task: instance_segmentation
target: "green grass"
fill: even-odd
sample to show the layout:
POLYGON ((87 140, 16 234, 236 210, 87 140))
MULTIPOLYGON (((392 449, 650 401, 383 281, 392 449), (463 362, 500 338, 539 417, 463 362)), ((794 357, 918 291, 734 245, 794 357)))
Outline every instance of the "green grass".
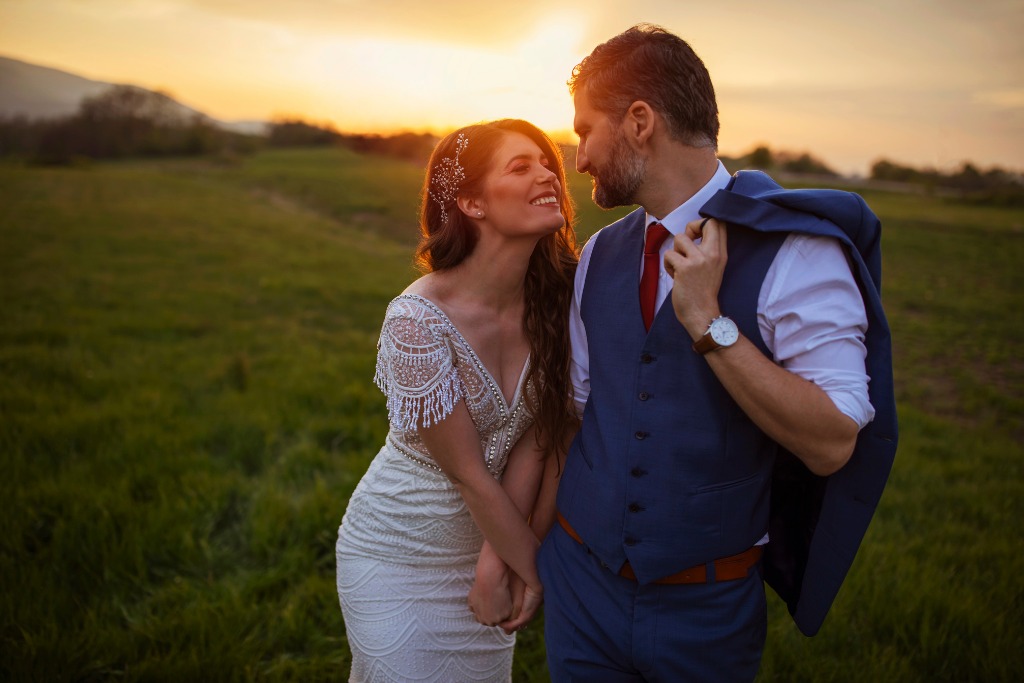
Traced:
MULTIPOLYGON (((0 479, 0 680, 338 680, 347 671, 348 655, 334 584, 334 539, 346 499, 383 439, 387 425, 383 399, 371 382, 376 338, 385 304, 415 276, 410 266, 422 170, 401 162, 324 150, 267 152, 231 165, 192 161, 134 162, 68 170, 0 166, 0 451, 6 476, 0 479)), ((774 597, 770 604, 770 630, 760 681, 985 681, 1023 678, 1024 561, 1020 553, 1024 511, 1024 362, 1021 358, 1024 212, 950 204, 918 195, 867 194, 885 224, 885 301, 894 333, 901 442, 892 478, 854 567, 820 635, 802 638, 774 597)), ((516 681, 546 681, 540 623, 521 634, 516 661, 516 681)), ((571 176, 584 235, 622 214, 592 207, 586 178, 571 176)))

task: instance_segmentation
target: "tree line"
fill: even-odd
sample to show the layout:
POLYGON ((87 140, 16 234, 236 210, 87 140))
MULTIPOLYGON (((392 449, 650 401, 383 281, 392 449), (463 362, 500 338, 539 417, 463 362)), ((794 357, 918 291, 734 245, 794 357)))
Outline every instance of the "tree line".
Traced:
POLYGON ((272 121, 265 135, 252 135, 226 130, 210 118, 186 109, 166 94, 119 84, 82 101, 75 115, 52 119, 30 119, 24 116, 0 118, 0 157, 13 157, 44 165, 70 165, 94 159, 116 159, 136 157, 189 156, 220 154, 246 154, 267 146, 282 147, 339 145, 364 153, 384 154, 425 164, 438 138, 429 134, 404 133, 392 136, 343 134, 331 127, 288 118, 272 121))
MULTIPOLYGON (((72 164, 93 159, 140 157, 247 154, 263 147, 342 146, 360 153, 386 155, 425 165, 438 138, 431 134, 400 133, 395 135, 345 134, 328 125, 313 124, 298 118, 282 118, 269 123, 266 135, 248 135, 223 129, 213 120, 184 108, 168 95, 121 84, 82 101, 75 115, 57 119, 32 120, 22 117, 0 119, 0 157, 16 157, 38 164, 72 164)), ((971 201, 1012 206, 1024 206, 1024 186, 1021 175, 996 167, 984 170, 968 162, 953 172, 944 173, 932 168, 918 169, 881 158, 872 165, 869 180, 919 188, 923 192, 952 195, 971 201)), ((807 153, 776 152, 762 145, 739 157, 721 157, 729 170, 752 168, 772 173, 834 178, 839 175, 825 163, 807 153)), ((562 146, 568 159, 575 158, 574 146, 562 146)))
POLYGON ((955 195, 965 200, 980 203, 1008 206, 1024 206, 1024 179, 1020 173, 1014 173, 998 167, 983 170, 969 162, 965 162, 955 172, 943 173, 933 168, 919 169, 882 159, 875 162, 871 168, 871 180, 899 183, 917 187, 928 193, 955 195))
POLYGON ((839 174, 822 161, 805 152, 801 153, 796 153, 784 151, 772 151, 769 147, 762 145, 756 147, 746 154, 738 157, 721 156, 720 158, 727 168, 733 171, 743 169, 755 169, 773 173, 793 174, 831 178, 838 177, 839 174))
MULTIPOLYGON (((880 158, 871 165, 868 181, 873 184, 912 189, 928 194, 948 196, 971 202, 1008 206, 1024 206, 1024 176, 998 167, 983 170, 966 161, 956 169, 945 173, 933 168, 916 168, 880 158)), ((773 151, 766 146, 760 146, 740 157, 722 157, 723 164, 732 171, 743 169, 758 169, 773 173, 837 179, 838 174, 824 163, 807 153, 796 154, 783 151, 773 151)))
POLYGON ((295 118, 284 118, 272 122, 268 132, 267 141, 270 146, 285 147, 334 145, 346 147, 358 153, 381 154, 424 164, 428 161, 431 153, 439 138, 429 133, 418 134, 406 132, 388 136, 373 134, 346 134, 339 132, 330 125, 318 125, 295 118))
POLYGON ((0 156, 19 157, 35 164, 62 165, 72 164, 91 159, 201 155, 228 151, 247 152, 257 147, 256 138, 222 129, 209 118, 186 109, 166 94, 130 86, 118 85, 83 100, 74 115, 55 119, 29 119, 25 117, 14 117, 0 120, 0 156))

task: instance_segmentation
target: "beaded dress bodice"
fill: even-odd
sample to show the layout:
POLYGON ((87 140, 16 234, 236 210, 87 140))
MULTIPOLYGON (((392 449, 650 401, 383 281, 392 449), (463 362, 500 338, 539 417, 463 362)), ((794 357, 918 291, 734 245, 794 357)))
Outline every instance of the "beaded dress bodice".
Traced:
POLYGON ((439 307, 421 296, 404 294, 393 300, 388 307, 379 340, 375 382, 386 395, 390 429, 385 443, 352 495, 343 523, 346 551, 396 562, 435 565, 474 562, 483 539, 459 493, 441 470, 420 439, 416 425, 428 427, 445 418, 464 400, 478 435, 485 464, 493 476, 500 479, 512 448, 533 422, 525 402, 534 395, 524 367, 511 401, 507 402, 498 385, 465 339, 439 307))
POLYGON ((379 343, 375 382, 386 395, 390 422, 389 444, 407 457, 428 468, 440 470, 423 444, 416 427, 420 420, 427 428, 450 414, 459 401, 463 398, 479 435, 488 470, 499 477, 504 469, 510 449, 531 424, 524 402, 523 384, 527 370, 525 366, 509 406, 498 385, 466 341, 444 313, 432 302, 417 295, 401 295, 388 306, 379 343))

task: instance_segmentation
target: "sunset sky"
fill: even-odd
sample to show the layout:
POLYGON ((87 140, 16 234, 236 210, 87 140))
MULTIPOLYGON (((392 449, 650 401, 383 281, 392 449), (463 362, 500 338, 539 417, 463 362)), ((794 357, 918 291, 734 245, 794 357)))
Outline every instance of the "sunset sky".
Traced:
POLYGON ((812 3, 805 0, 686 2, 675 0, 586 1, 388 0, 0 0, 0 55, 66 70, 90 78, 160 89, 217 118, 235 120, 290 115, 333 124, 345 132, 441 131, 472 121, 509 116, 526 118, 555 134, 571 129, 572 103, 564 84, 574 65, 598 43, 640 21, 659 23, 689 41, 708 66, 718 93, 722 124, 720 151, 737 155, 762 142, 776 149, 811 152, 842 172, 865 173, 876 158, 949 170, 966 160, 1024 171, 1024 0, 840 0, 812 3))

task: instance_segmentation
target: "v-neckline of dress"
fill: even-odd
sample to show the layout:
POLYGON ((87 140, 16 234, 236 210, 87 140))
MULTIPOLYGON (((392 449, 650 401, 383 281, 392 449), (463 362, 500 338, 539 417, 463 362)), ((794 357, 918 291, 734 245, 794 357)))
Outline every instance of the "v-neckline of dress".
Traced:
POLYGON ((420 294, 401 294, 398 298, 412 298, 420 301, 426 305, 442 318, 445 323, 457 336, 472 358, 475 364, 484 376, 491 388, 493 394, 498 400, 506 415, 511 411, 511 407, 519 401, 532 356, 528 352, 511 399, 506 399, 500 385, 491 372, 480 359, 475 350, 450 318, 438 304, 420 294))

